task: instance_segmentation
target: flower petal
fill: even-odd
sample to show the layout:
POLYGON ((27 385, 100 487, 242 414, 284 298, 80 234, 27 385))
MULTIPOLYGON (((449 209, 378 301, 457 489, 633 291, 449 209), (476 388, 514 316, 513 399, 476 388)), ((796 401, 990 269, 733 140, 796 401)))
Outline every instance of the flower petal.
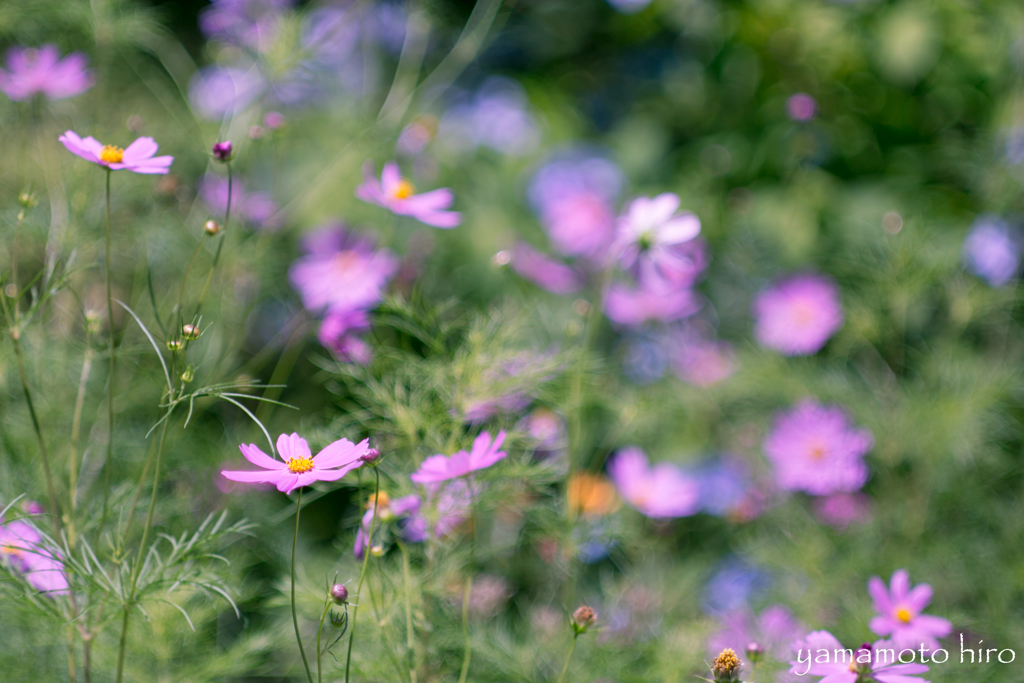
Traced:
POLYGON ((154 156, 158 148, 157 144, 152 137, 140 137, 131 143, 124 151, 122 161, 127 166, 131 166, 154 156))
POLYGON ((888 614, 892 608, 888 589, 880 578, 876 576, 871 578, 868 583, 868 591, 873 600, 876 611, 882 614, 888 614))
POLYGON ((287 465, 283 462, 274 459, 263 452, 253 444, 240 444, 239 448, 246 459, 255 465, 270 470, 279 470, 286 469, 287 465))
POLYGON ((277 471, 263 470, 265 471, 222 471, 221 474, 226 478, 233 481, 249 483, 267 483, 276 484, 282 478, 282 474, 277 471))
POLYGON ((280 457, 286 462, 296 458, 311 458, 311 452, 307 442, 296 433, 288 434, 281 433, 277 441, 277 447, 280 457))
POLYGON ((314 465, 319 469, 327 469, 352 463, 369 450, 368 440, 364 440, 357 445, 343 438, 330 444, 320 451, 313 459, 314 465))

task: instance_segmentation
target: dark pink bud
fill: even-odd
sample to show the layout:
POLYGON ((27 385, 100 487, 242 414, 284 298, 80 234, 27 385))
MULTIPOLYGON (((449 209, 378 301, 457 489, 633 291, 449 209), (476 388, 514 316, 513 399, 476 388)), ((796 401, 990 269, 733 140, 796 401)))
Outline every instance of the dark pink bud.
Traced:
POLYGON ((364 454, 358 458, 363 462, 371 466, 377 464, 381 457, 379 450, 374 448, 371 448, 364 454))
POLYGON ((213 147, 213 155, 217 161, 226 162, 230 160, 232 155, 232 145, 231 141, 216 142, 213 147))
POLYGON ((333 602, 339 605, 347 603, 349 595, 348 589, 343 584, 333 584, 330 589, 330 595, 333 602))

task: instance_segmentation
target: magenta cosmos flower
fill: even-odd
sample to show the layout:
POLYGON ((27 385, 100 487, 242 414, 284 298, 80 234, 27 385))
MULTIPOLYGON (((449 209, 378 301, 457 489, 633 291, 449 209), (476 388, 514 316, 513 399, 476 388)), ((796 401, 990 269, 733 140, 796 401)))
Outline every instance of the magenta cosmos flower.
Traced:
POLYGON ((701 508, 701 493, 699 483, 676 466, 669 463, 660 463, 651 467, 645 453, 640 448, 628 447, 616 453, 608 465, 608 472, 620 495, 626 502, 646 516, 655 519, 677 518, 695 514, 701 508))
POLYGON ((914 676, 928 671, 928 667, 919 663, 898 663, 899 650, 892 644, 886 641, 878 641, 872 645, 865 644, 856 650, 844 649, 841 643, 826 630, 808 633, 804 640, 793 645, 798 660, 790 662, 790 673, 800 676, 822 676, 820 683, 861 683, 867 681, 878 683, 928 683, 914 676))
POLYGON ((166 174, 173 160, 172 156, 153 157, 159 147, 151 137, 140 137, 124 149, 111 145, 104 145, 90 136, 84 139, 80 138, 74 131, 68 130, 58 139, 70 152, 82 158, 114 171, 123 169, 142 174, 166 174))
POLYGON ((280 434, 277 443, 277 450, 283 461, 272 458, 264 453, 254 444, 240 445, 241 452, 248 461, 264 469, 255 471, 221 471, 222 475, 232 481, 251 483, 267 483, 276 485, 278 490, 287 494, 298 488, 309 485, 317 481, 335 481, 363 464, 360 458, 370 450, 366 439, 356 445, 346 439, 336 441, 327 446, 317 456, 312 456, 307 441, 296 434, 280 434))
POLYGON ((413 184, 401 176, 398 164, 391 162, 385 163, 379 182, 374 176, 375 171, 371 161, 363 166, 364 182, 356 188, 355 196, 363 201, 383 207, 397 215, 408 215, 428 225, 445 229, 457 227, 461 222, 461 213, 447 210, 455 200, 451 189, 443 188, 416 195, 413 184))
POLYGON ((753 304, 753 312, 755 319, 755 336, 761 344, 788 356, 809 355, 817 352, 842 326, 844 319, 837 286, 831 279, 816 275, 797 275, 775 283, 758 295, 753 304))
POLYGON ((692 315, 701 308, 703 301, 692 289, 661 284, 653 285, 648 282, 641 282, 640 286, 633 286, 623 283, 615 283, 610 286, 605 301, 605 313, 609 319, 621 325, 630 326, 638 326, 648 321, 669 321, 681 319, 692 315))
POLYGON ((677 246, 692 240, 700 233, 701 223, 697 216, 688 212, 677 213, 681 202, 677 194, 664 193, 653 198, 639 197, 631 202, 624 216, 618 220, 616 242, 623 265, 628 268, 638 261, 648 261, 654 264, 674 261, 677 257, 672 250, 677 246))
POLYGON ((16 520, 0 525, 0 557, 14 571, 23 575, 28 583, 37 590, 52 595, 62 594, 68 592, 69 584, 62 563, 55 557, 54 553, 42 545, 42 538, 37 529, 27 522, 16 520))
POLYGON ((61 59, 57 46, 48 43, 39 49, 16 47, 8 50, 5 69, 0 69, 0 88, 12 101, 23 101, 40 93, 51 100, 62 99, 78 95, 92 87, 95 79, 87 68, 88 60, 83 53, 74 52, 61 59))
POLYGON ((935 616, 920 614, 932 600, 932 587, 927 584, 919 584, 911 589, 908 572, 902 569, 893 573, 889 587, 878 577, 872 577, 868 583, 868 589, 879 615, 870 620, 870 629, 880 636, 889 636, 896 649, 919 649, 922 645, 927 652, 939 649, 937 638, 949 636, 953 625, 947 620, 935 616))
POLYGON ((476 471, 484 469, 507 457, 507 453, 499 450, 506 436, 505 430, 501 430, 493 440, 488 432, 481 432, 474 441, 471 451, 460 450, 449 457, 441 454, 437 454, 426 459, 417 471, 410 476, 411 481, 421 484, 437 483, 464 476, 476 471))
POLYGON ((869 471, 862 458, 874 446, 871 431, 851 427, 846 414, 838 407, 821 405, 812 400, 805 400, 792 410, 780 416, 764 444, 764 451, 774 468, 777 482, 781 488, 792 491, 803 491, 813 495, 827 495, 838 492, 852 492, 860 489, 868 479, 869 471))

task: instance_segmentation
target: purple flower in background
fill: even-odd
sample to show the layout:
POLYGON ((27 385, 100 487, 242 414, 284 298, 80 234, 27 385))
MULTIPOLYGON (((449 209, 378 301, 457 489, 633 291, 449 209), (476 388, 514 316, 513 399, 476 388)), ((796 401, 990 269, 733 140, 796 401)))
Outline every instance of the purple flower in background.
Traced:
POLYGON ((924 648, 927 653, 940 648, 937 639, 948 636, 952 630, 952 625, 948 620, 921 613, 932 600, 932 587, 927 584, 919 584, 911 589, 908 571, 901 569, 893 573, 889 587, 877 576, 869 579, 868 588, 878 615, 871 620, 870 627, 873 632, 882 636, 889 636, 893 646, 899 650, 924 648))
POLYGON ((963 244, 963 259, 967 270, 984 280, 994 287, 1001 287, 1016 279, 1020 272, 1022 245, 1021 235, 1005 221, 995 216, 984 215, 976 219, 963 244))
POLYGON ((110 145, 104 145, 90 136, 84 139, 80 138, 74 131, 68 130, 58 139, 70 152, 86 160, 114 171, 119 170, 127 170, 141 174, 167 174, 173 160, 172 156, 153 157, 159 147, 151 137, 139 137, 125 149, 110 145))
POLYGON ((603 259, 614 237, 615 221, 615 203, 624 182, 622 173, 614 163, 600 155, 586 150, 578 150, 557 155, 542 167, 531 180, 528 192, 529 198, 556 250, 566 256, 585 257, 599 261, 603 259))
POLYGON ((653 383, 662 377, 667 366, 668 360, 664 342, 661 334, 652 334, 646 331, 642 331, 636 334, 627 335, 622 344, 623 352, 622 361, 624 373, 633 382, 640 385, 653 383))
POLYGON ((413 156, 421 154, 437 134, 438 122, 436 118, 430 115, 422 115, 417 117, 402 130, 396 143, 396 153, 400 155, 413 156))
POLYGON ((512 155, 527 155, 535 149, 539 141, 539 133, 536 120, 529 110, 529 104, 524 90, 516 81, 502 77, 491 77, 485 81, 478 91, 471 97, 464 97, 451 106, 441 120, 438 135, 440 143, 453 150, 469 152, 479 146, 488 147, 503 154, 512 155))
POLYGON ((713 657, 726 648, 741 650, 751 643, 757 643, 774 659, 785 662, 793 655, 792 645, 806 633, 802 625, 797 621, 788 607, 776 604, 766 608, 758 615, 753 614, 747 606, 727 612, 720 617, 722 628, 708 637, 708 654, 713 657))
POLYGON ((460 406, 463 418, 471 424, 483 422, 502 412, 519 413, 531 403, 538 386, 552 377, 550 362, 551 352, 518 352, 513 357, 484 359, 481 380, 464 395, 460 406))
POLYGON ((577 269, 562 262, 546 255, 524 242, 518 242, 512 251, 511 266, 516 272, 525 279, 554 294, 563 295, 575 293, 583 287, 583 276, 577 269))
POLYGON ((735 352, 731 344, 720 340, 708 339, 700 333, 684 329, 670 336, 670 362, 677 375, 684 381, 697 387, 706 388, 717 384, 731 376, 736 370, 735 352))
POLYGON ((356 188, 356 197, 363 201, 383 207, 397 215, 408 215, 426 224, 441 228, 453 228, 461 223, 461 214, 448 209, 455 200, 451 189, 443 188, 417 195, 411 182, 401 176, 398 165, 392 161, 385 164, 379 182, 374 176, 374 168, 372 162, 368 162, 363 166, 364 182, 356 188))
POLYGON ((731 456, 705 462, 692 471, 692 475, 700 487, 701 493, 701 506, 703 511, 711 515, 732 517, 737 515, 743 505, 753 494, 753 484, 749 469, 744 461, 737 457, 731 456))
POLYGON ((219 40, 262 52, 269 49, 277 35, 283 12, 292 6, 294 0, 215 0, 199 14, 199 28, 207 38, 219 40))
POLYGON ((418 529, 418 525, 410 524, 410 521, 418 517, 421 507, 421 499, 415 495, 406 496, 389 501, 381 494, 378 501, 369 503, 370 507, 364 515, 354 543, 353 551, 356 558, 362 560, 366 548, 369 544, 369 537, 371 522, 379 507, 380 518, 374 529, 375 535, 382 525, 391 522, 396 524, 398 534, 405 542, 416 543, 425 541, 427 536, 418 529))
POLYGON ((669 321, 676 320, 690 316, 701 308, 703 301, 693 290, 686 288, 645 285, 634 287, 621 283, 610 285, 605 303, 605 312, 609 319, 622 325, 637 326, 651 320, 669 321))
POLYGON ((287 494, 298 488, 310 485, 318 481, 336 481, 363 464, 360 457, 370 450, 367 439, 356 445, 346 439, 341 439, 330 444, 315 456, 312 456, 307 441, 296 434, 280 434, 277 443, 277 451, 284 460, 277 460, 267 455, 253 444, 241 444, 240 449, 244 457, 253 464, 264 469, 253 471, 221 471, 222 475, 229 480, 248 483, 272 483, 282 492, 287 494))
POLYGON ((628 270, 638 282, 660 288, 683 287, 690 287, 696 284, 703 274, 710 260, 709 250, 706 242, 698 237, 685 242, 664 246, 651 253, 637 250, 635 259, 624 261, 624 265, 630 263, 628 270))
POLYGON ((92 73, 87 69, 88 59, 83 53, 74 52, 61 59, 56 45, 46 44, 39 48, 13 47, 6 54, 6 69, 0 69, 0 90, 14 101, 28 100, 39 93, 51 100, 63 99, 79 95, 92 87, 94 80, 92 73))
MULTIPOLYGON (((280 227, 280 222, 273 220, 279 208, 269 194, 262 192, 248 192, 242 179, 236 174, 233 179, 231 187, 231 203, 232 215, 255 227, 275 229, 280 227)), ((228 205, 228 181, 226 177, 222 177, 208 172, 197 184, 197 191, 208 211, 216 215, 224 215, 228 205)))
POLYGON ((869 430, 852 428, 843 409, 832 406, 823 406, 812 400, 805 400, 792 410, 778 417, 774 427, 764 443, 764 452, 773 465, 778 485, 785 490, 806 492, 813 495, 826 495, 838 492, 852 492, 860 489, 869 478, 869 471, 862 458, 873 447, 873 437, 869 430))
POLYGON ((0 560, 7 564, 14 572, 23 574, 26 580, 33 588, 49 595, 64 594, 68 592, 69 584, 63 565, 54 552, 44 546, 42 536, 34 526, 24 521, 16 520, 0 524, 0 560))
POLYGON ((295 261, 289 270, 289 278, 294 288, 299 291, 306 309, 314 313, 329 307, 333 313, 371 308, 381 300, 385 286, 398 267, 398 260, 387 250, 374 250, 373 239, 354 234, 339 226, 329 226, 316 231, 305 240, 306 255, 295 261))
POLYGON ((567 444, 567 435, 565 421, 561 416, 549 409, 540 407, 533 410, 521 420, 517 428, 525 432, 538 442, 534 450, 535 457, 542 459, 556 457, 565 451, 567 444))
POLYGON ((817 111, 817 104, 813 97, 805 93, 796 93, 788 98, 786 102, 786 107, 787 113, 792 120, 800 122, 805 122, 811 120, 815 115, 817 111))
POLYGON ((677 213, 681 202, 677 194, 664 193, 653 198, 639 197, 631 202, 624 216, 619 219, 616 234, 616 244, 623 267, 629 268, 639 261, 649 261, 651 265, 640 267, 643 271, 657 269, 662 262, 676 260, 674 248, 695 238, 700 233, 701 225, 698 216, 688 212, 677 213))
POLYGON ((810 355, 815 353, 842 327, 844 316, 839 297, 839 289, 831 279, 817 275, 806 274, 793 276, 774 283, 756 297, 753 306, 755 322, 754 335, 761 344, 785 355, 810 355))
POLYGON ((411 481, 421 484, 438 483, 471 474, 472 472, 488 468, 506 457, 507 453, 499 450, 506 436, 505 430, 501 430, 493 440, 488 432, 481 432, 474 440, 472 448, 469 452, 461 450, 449 456, 437 454, 426 459, 415 473, 410 476, 411 481))
MULTIPOLYGON (((512 591, 507 580, 499 576, 488 574, 483 574, 475 577, 471 585, 468 609, 468 613, 472 618, 483 619, 494 616, 504 605, 512 595, 512 591)), ((464 591, 461 586, 453 592, 452 598, 455 606, 461 612, 464 595, 464 591)))
POLYGON ((640 448, 630 447, 618 451, 608 464, 608 472, 620 495, 626 502, 646 516, 655 519, 664 519, 690 516, 700 510, 700 486, 694 479, 686 474, 678 467, 670 463, 661 463, 651 466, 645 453, 640 448))
POLYGON ((340 360, 366 366, 372 358, 372 350, 360 335, 370 329, 369 317, 366 311, 361 309, 329 309, 322 322, 318 331, 318 339, 323 346, 331 350, 340 360))
POLYGON ((702 601, 705 609, 710 614, 719 615, 733 612, 742 608, 770 585, 770 576, 745 562, 736 558, 731 558, 722 562, 705 587, 702 601))
POLYGON ((836 493, 828 496, 815 499, 813 504, 814 514, 819 521, 841 531, 845 530, 852 524, 862 524, 870 521, 873 515, 871 499, 865 494, 858 492, 856 493, 836 493))
POLYGON ((196 112, 203 118, 214 121, 238 114, 247 109, 264 91, 266 84, 256 67, 245 69, 230 67, 210 66, 199 70, 192 78, 189 85, 189 100, 196 112))
POLYGON ((881 640, 871 645, 863 645, 845 658, 835 655, 847 649, 828 631, 816 631, 806 635, 803 640, 793 644, 793 648, 797 653, 797 661, 790 661, 790 673, 802 677, 808 675, 825 677, 818 683, 858 683, 866 680, 875 683, 917 683, 915 675, 928 671, 928 666, 916 663, 900 663, 887 653, 879 655, 880 650, 892 650, 893 644, 881 640), (805 651, 810 654, 806 657, 802 655, 805 651), (814 661, 824 658, 826 662, 814 661))

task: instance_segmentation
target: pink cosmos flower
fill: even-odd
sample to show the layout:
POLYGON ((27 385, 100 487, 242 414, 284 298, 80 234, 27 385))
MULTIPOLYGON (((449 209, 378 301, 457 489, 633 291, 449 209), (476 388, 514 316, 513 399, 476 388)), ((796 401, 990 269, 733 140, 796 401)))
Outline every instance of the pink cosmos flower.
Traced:
POLYGON ((52 101, 75 96, 91 88, 94 82, 93 74, 87 69, 88 59, 84 54, 78 52, 72 53, 61 59, 57 46, 47 43, 38 49, 19 47, 11 48, 7 54, 6 69, 0 69, 0 89, 13 101, 23 101, 40 93, 52 101))
POLYGON ((366 366, 372 358, 372 348, 358 335, 370 329, 369 317, 366 311, 360 309, 352 310, 346 310, 342 309, 334 310, 329 309, 321 324, 318 333, 318 338, 321 344, 332 351, 340 360, 366 366))
POLYGON ((948 620, 921 613, 932 600, 932 587, 926 583, 910 588, 909 573, 903 568, 893 573, 889 589, 879 577, 872 577, 868 583, 868 589, 879 615, 870 620, 870 629, 880 636, 890 636, 893 646, 899 649, 919 649, 922 645, 927 653, 940 648, 937 639, 948 636, 953 628, 948 620))
POLYGON ((447 210, 455 200, 451 189, 443 188, 417 195, 411 182, 402 177, 397 163, 389 162, 385 164, 379 182, 374 176, 375 172, 372 162, 368 162, 363 166, 364 182, 356 188, 355 196, 363 201, 383 207, 397 215, 408 215, 428 225, 445 229, 457 227, 461 222, 461 213, 447 210))
POLYGON ((913 676, 929 671, 928 667, 919 663, 898 663, 899 650, 892 644, 886 641, 878 641, 872 645, 864 644, 855 651, 845 649, 835 637, 826 631, 816 631, 806 635, 804 639, 793 646, 797 653, 797 661, 791 661, 790 673, 800 676, 810 675, 823 677, 819 683, 857 683, 870 680, 875 683, 929 683, 919 680, 913 676), (827 659, 827 662, 816 662, 815 659, 827 659))
POLYGON ((637 287, 621 283, 615 283, 610 286, 605 301, 605 313, 609 319, 621 325, 638 326, 650 320, 671 321, 687 317, 698 311, 703 304, 702 300, 693 290, 683 287, 659 286, 643 283, 637 287))
POLYGON ((82 158, 114 171, 123 169, 142 174, 166 174, 173 160, 172 156, 153 157, 159 147, 151 137, 140 137, 124 149, 111 145, 104 145, 90 136, 84 139, 80 138, 74 131, 68 130, 58 139, 70 152, 82 158))
POLYGON ((507 457, 507 453, 499 450, 506 436, 505 430, 501 430, 493 440, 488 432, 481 432, 474 441, 470 452, 460 450, 449 457, 441 454, 437 454, 426 459, 417 471, 410 476, 411 481, 422 484, 437 483, 464 476, 476 471, 484 469, 507 457))
POLYGON ((669 463, 660 463, 651 467, 645 453, 637 447, 628 447, 617 452, 607 466, 608 472, 621 497, 633 507, 646 516, 655 519, 663 519, 689 516, 698 512, 701 506, 701 493, 699 483, 676 466, 669 463))
POLYGON ((248 461, 264 469, 255 471, 221 471, 222 475, 232 481, 251 483, 268 483, 276 485, 278 490, 287 494, 298 488, 310 485, 317 481, 336 481, 363 464, 360 457, 370 451, 367 439, 356 445, 346 439, 337 440, 326 447, 318 454, 312 457, 307 441, 296 434, 280 434, 277 443, 277 450, 283 461, 272 458, 264 453, 254 444, 240 445, 241 452, 248 461))
POLYGON ((842 326, 844 317, 837 286, 831 279, 816 275, 796 275, 773 284, 758 295, 753 304, 753 312, 755 319, 755 336, 762 345, 789 356, 815 354, 842 326))
POLYGON ((27 582, 39 591, 52 595, 68 593, 69 583, 61 561, 49 549, 42 545, 42 537, 35 527, 24 521, 16 520, 0 525, 0 559, 7 563, 14 571, 24 575, 27 582))
POLYGON ((870 473, 862 458, 874 446, 871 431, 851 427, 844 410, 833 406, 823 406, 812 400, 805 400, 792 410, 780 416, 764 444, 764 452, 774 467, 777 483, 781 488, 792 491, 803 491, 813 495, 827 495, 838 492, 852 492, 860 489, 868 479, 870 473))
POLYGON ((524 242, 519 242, 513 249, 511 261, 512 268, 525 279, 554 294, 563 295, 575 293, 583 287, 583 278, 580 272, 571 266, 546 255, 524 242))
POLYGON ((677 375, 686 382, 692 385, 704 388, 716 385, 733 374, 736 368, 735 351, 730 343, 706 338, 700 333, 687 330, 679 333, 672 339, 674 343, 670 349, 670 361, 677 375))
POLYGON ((753 614, 748 608, 741 608, 730 611, 721 617, 722 627, 708 638, 708 653, 713 657, 726 648, 742 651, 751 643, 758 643, 768 655, 777 660, 785 661, 793 654, 792 645, 806 632, 801 624, 797 621, 788 607, 777 604, 766 608, 758 615, 753 614))
POLYGON ((638 261, 648 261, 654 264, 675 260, 674 248, 693 239, 700 233, 701 225, 698 216, 688 212, 677 213, 681 202, 677 194, 664 193, 653 198, 640 197, 632 201, 624 216, 619 219, 616 237, 616 247, 623 266, 629 268, 638 261))

